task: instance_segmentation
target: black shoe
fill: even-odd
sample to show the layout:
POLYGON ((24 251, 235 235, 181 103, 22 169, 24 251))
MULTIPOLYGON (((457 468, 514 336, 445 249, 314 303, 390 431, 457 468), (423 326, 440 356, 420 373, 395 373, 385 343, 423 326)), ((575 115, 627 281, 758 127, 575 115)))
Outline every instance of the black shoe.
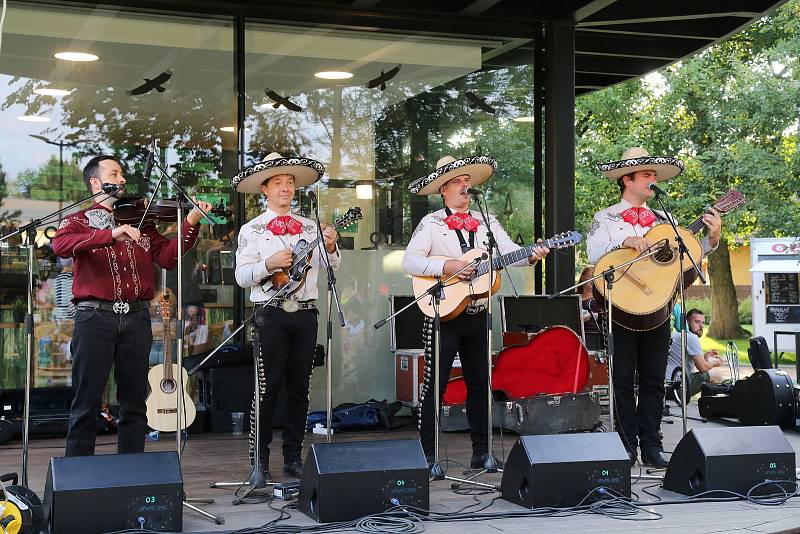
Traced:
MULTIPOLYGON (((258 469, 261 473, 263 473, 266 480, 272 480, 272 476, 269 470, 269 462, 262 459, 263 460, 259 460, 259 464, 258 469)), ((252 464, 252 458, 251 460, 251 466, 252 464)))
POLYGON ((299 461, 288 462, 283 465, 283 473, 288 476, 296 478, 301 478, 303 471, 303 462, 299 461))
MULTIPOLYGON (((489 456, 488 453, 478 455, 474 453, 471 458, 470 467, 473 469, 483 469, 489 456)), ((501 469, 503 468, 503 462, 495 457, 493 455, 495 466, 496 468, 501 469)))
POLYGON ((648 467, 661 469, 665 468, 669 465, 669 461, 665 458, 661 451, 655 450, 653 451, 642 451, 642 462, 644 466, 648 467))

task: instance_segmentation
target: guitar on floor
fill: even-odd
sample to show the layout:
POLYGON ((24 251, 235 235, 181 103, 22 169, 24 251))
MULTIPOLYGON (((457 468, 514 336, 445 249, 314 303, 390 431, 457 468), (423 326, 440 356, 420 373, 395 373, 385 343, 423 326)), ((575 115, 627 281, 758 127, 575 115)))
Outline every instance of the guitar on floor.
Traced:
MULTIPOLYGON (((662 251, 648 258, 632 264, 615 274, 612 297, 612 321, 630 329, 639 331, 652 330, 670 319, 673 299, 680 282, 686 287, 694 281, 695 273, 691 261, 686 257, 684 265, 684 273, 680 273, 679 255, 674 232, 670 224, 664 223, 651 228, 644 236, 652 243, 665 243, 662 251)), ((695 235, 705 227, 701 215, 686 228, 677 228, 692 257, 699 262, 703 255, 702 245, 695 235)), ((639 253, 634 249, 625 247, 609 251, 599 259, 595 266, 595 273, 599 274, 611 266, 620 265, 637 257, 639 253)), ((746 198, 737 190, 730 190, 712 205, 722 216, 745 204, 746 198)), ((599 277, 594 283, 594 296, 602 307, 606 307, 607 291, 604 279, 599 277)))
POLYGON ((183 394, 184 415, 182 417, 181 431, 192 424, 196 416, 196 409, 193 401, 187 392, 188 372, 184 369, 179 369, 177 364, 172 363, 172 347, 173 335, 171 331, 171 314, 172 306, 168 293, 164 292, 159 301, 159 309, 163 324, 163 339, 164 363, 153 366, 148 373, 148 380, 151 391, 146 401, 148 426, 155 430, 166 432, 177 432, 177 417, 178 395, 183 394), (178 372, 183 372, 183 388, 179 393, 176 376, 178 372))
MULTIPOLYGON (((488 253, 484 249, 474 248, 458 258, 449 258, 441 256, 430 256, 429 259, 438 259, 443 260, 456 259, 468 262, 477 262, 477 267, 469 281, 455 277, 444 286, 440 303, 440 321, 448 321, 454 319, 472 302, 489 296, 489 262, 480 258, 488 253)), ((582 236, 577 230, 558 234, 540 243, 531 244, 499 257, 494 257, 492 261, 495 272, 491 294, 495 293, 501 285, 501 276, 497 270, 504 265, 509 265, 532 255, 535 246, 544 246, 552 250, 574 246, 581 241, 582 236)), ((438 277, 420 276, 412 276, 412 285, 415 299, 425 294, 430 287, 439 281, 438 277)), ((429 317, 435 316, 432 298, 422 298, 416 302, 423 313, 429 317)))

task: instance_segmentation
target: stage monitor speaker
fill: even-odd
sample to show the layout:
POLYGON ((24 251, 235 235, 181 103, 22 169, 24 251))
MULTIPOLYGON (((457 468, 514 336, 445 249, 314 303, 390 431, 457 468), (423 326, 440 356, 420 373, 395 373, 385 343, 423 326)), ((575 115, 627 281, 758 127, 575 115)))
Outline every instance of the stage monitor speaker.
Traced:
POLYGON ((383 512, 394 506, 412 506, 425 510, 429 508, 429 472, 420 440, 385 440, 381 441, 371 441, 312 444, 306 459, 300 485, 298 509, 310 517, 322 523, 351 520, 368 515, 383 512))
POLYGON ((129 529, 178 532, 182 530, 183 483, 178 455, 174 451, 168 452, 52 458, 48 467, 45 489, 45 507, 49 510, 50 532, 54 534, 91 534, 129 529))
POLYGON ((581 312, 580 295, 565 295, 550 299, 544 295, 514 297, 510 296, 499 297, 500 303, 501 323, 504 333, 509 331, 534 333, 544 328, 558 325, 567 326, 578 334, 581 340, 585 340, 581 312))
MULTIPOLYGON (((400 350, 423 349, 422 334, 425 316, 417 305, 415 304, 394 318, 390 323, 390 347, 392 351, 400 350)), ((395 313, 414 301, 414 296, 398 295, 390 295, 390 314, 395 313)))
MULTIPOLYGON (((767 480, 795 481, 795 453, 779 427, 775 426, 755 427, 696 428, 687 433, 678 444, 672 455, 664 478, 663 487, 668 490, 687 495, 692 495, 711 490, 727 490, 745 495, 756 485, 767 480)), ((755 495, 780 492, 775 485, 764 485, 755 495)), ((784 488, 793 492, 793 484, 786 484, 784 488)))
POLYGON ((605 432, 601 433, 587 433, 520 436, 510 453, 503 474, 501 485, 502 498, 528 508, 575 506, 581 502, 589 503, 600 499, 603 495, 592 490, 601 487, 629 498, 631 494, 630 459, 617 433, 605 432))

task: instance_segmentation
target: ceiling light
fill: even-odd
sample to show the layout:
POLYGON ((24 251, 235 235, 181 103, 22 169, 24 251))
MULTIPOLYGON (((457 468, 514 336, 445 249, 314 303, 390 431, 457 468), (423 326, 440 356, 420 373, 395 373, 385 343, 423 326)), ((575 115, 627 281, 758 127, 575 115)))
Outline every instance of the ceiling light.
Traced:
POLYGON ((353 74, 349 72, 339 71, 322 71, 314 74, 315 77, 323 79, 334 80, 340 80, 352 78, 353 74))
POLYGON ((516 122, 525 122, 525 123, 529 122, 533 122, 535 121, 535 117, 529 116, 524 116, 522 117, 517 117, 513 119, 516 122))
POLYGON ((68 61, 81 62, 87 62, 99 60, 99 56, 89 53, 64 51, 66 52, 59 52, 54 54, 55 58, 68 61))
POLYGON ((40 95, 49 96, 64 96, 68 95, 73 91, 69 90, 61 89, 46 87, 38 88, 33 90, 33 92, 40 95))
POLYGON ((46 122, 50 121, 50 118, 44 116, 30 115, 25 115, 17 117, 18 120, 28 122, 46 122))
POLYGON ((356 195, 357 199, 364 200, 369 200, 373 198, 373 188, 371 183, 365 184, 356 184, 356 195))

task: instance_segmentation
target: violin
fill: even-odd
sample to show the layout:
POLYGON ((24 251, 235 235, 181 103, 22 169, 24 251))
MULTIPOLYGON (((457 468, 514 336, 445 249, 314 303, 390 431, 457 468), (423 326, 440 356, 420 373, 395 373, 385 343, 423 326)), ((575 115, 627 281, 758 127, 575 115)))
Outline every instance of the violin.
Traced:
MULTIPOLYGON (((164 222, 173 223, 177 221, 178 202, 176 198, 153 200, 148 209, 148 198, 132 196, 122 198, 116 201, 112 209, 113 215, 117 224, 138 224, 147 210, 145 222, 164 222)), ((228 218, 232 217, 231 210, 225 208, 224 201, 220 199, 219 204, 212 207, 207 214, 228 218)), ((194 207, 191 203, 185 202, 179 207, 184 215, 194 207)))

